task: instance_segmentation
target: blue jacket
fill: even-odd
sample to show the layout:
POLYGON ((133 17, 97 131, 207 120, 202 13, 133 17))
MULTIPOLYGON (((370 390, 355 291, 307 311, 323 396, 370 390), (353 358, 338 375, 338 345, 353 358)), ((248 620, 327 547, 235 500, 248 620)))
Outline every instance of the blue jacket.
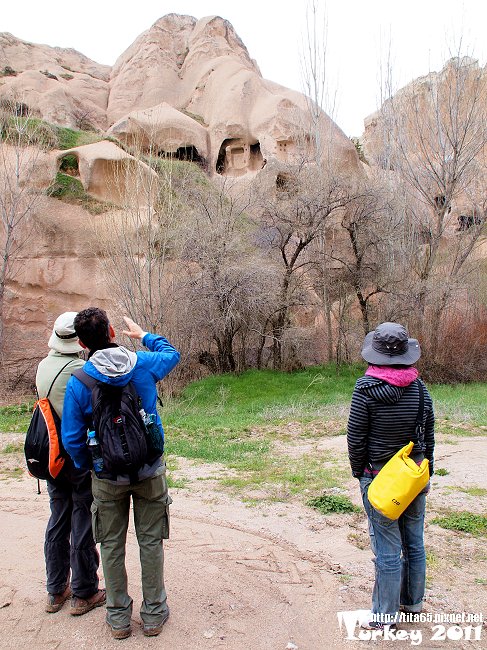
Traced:
MULTIPOLYGON (((148 333, 144 337, 141 343, 151 351, 131 352, 121 347, 108 348, 96 352, 85 364, 83 368, 86 373, 98 380, 113 385, 122 386, 132 381, 141 399, 142 407, 148 414, 153 413, 164 437, 163 428, 157 410, 157 382, 164 378, 178 363, 180 356, 178 351, 163 337, 148 333), (110 357, 120 356, 122 351, 126 354, 128 361, 126 365, 117 363, 118 359, 110 366, 110 357)), ((71 376, 67 384, 64 402, 62 424, 62 439, 64 447, 78 468, 91 468, 92 462, 86 443, 87 437, 87 429, 92 415, 91 390, 76 377, 71 376)))

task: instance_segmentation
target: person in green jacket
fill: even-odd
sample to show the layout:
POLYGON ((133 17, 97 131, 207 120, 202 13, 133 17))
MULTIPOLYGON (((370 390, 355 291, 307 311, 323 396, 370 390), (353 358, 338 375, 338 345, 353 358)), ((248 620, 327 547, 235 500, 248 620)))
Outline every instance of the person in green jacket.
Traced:
MULTIPOLYGON (((48 595, 45 611, 49 613, 58 612, 72 595, 70 614, 81 615, 106 602, 105 591, 98 588, 98 575, 99 557, 93 537, 90 510, 93 499, 90 471, 77 469, 68 457, 59 477, 47 481, 51 514, 46 529, 44 546, 48 595)), ((51 351, 38 365, 36 376, 36 386, 39 398, 48 397, 54 410, 62 418, 64 397, 67 383, 73 371, 84 366, 84 361, 78 356, 81 349, 73 324, 76 312, 66 312, 57 317, 48 345, 51 351)))

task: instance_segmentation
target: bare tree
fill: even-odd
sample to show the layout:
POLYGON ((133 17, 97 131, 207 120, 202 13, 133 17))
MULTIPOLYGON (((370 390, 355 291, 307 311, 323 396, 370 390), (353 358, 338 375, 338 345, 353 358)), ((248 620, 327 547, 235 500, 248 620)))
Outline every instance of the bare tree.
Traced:
POLYGON ((379 114, 383 132, 378 163, 394 172, 407 189, 409 221, 415 228, 414 236, 419 245, 411 262, 417 281, 415 310, 418 315, 418 333, 427 335, 430 342, 430 354, 434 357, 436 353, 443 314, 457 291, 461 290, 471 269, 472 253, 480 236, 485 216, 486 199, 485 186, 485 154, 487 143, 487 75, 471 58, 458 56, 449 61, 441 72, 421 79, 397 93, 383 104, 379 114), (468 227, 461 228, 461 217, 466 220, 468 227))
POLYGON ((0 355, 2 354, 5 341, 5 316, 6 294, 9 283, 13 281, 19 267, 16 262, 24 249, 32 231, 30 220, 34 213, 41 197, 40 191, 33 186, 30 178, 43 149, 53 144, 55 137, 49 128, 38 120, 29 117, 27 107, 22 101, 15 99, 3 99, 0 111, 0 355))
POLYGON ((286 332, 291 325, 290 316, 292 311, 306 300, 303 294, 303 279, 314 262, 310 256, 313 243, 319 239, 332 215, 349 203, 353 194, 350 188, 341 177, 332 173, 326 174, 323 170, 304 159, 303 162, 290 166, 283 187, 277 186, 275 192, 263 191, 260 198, 262 211, 261 224, 263 245, 277 254, 280 268, 280 278, 277 305, 275 311, 268 319, 269 332, 268 336, 272 337, 273 359, 273 366, 280 369, 283 365, 283 346, 286 332))
POLYGON ((231 187, 227 178, 218 187, 193 186, 188 198, 192 206, 192 214, 188 224, 190 230, 186 238, 186 248, 183 256, 186 261, 187 289, 187 299, 192 306, 192 317, 202 335, 198 355, 199 361, 213 371, 228 372, 242 369, 247 365, 248 353, 243 346, 254 347, 256 322, 270 298, 268 291, 268 275, 265 262, 256 255, 253 239, 254 225, 247 212, 250 206, 250 194, 241 188, 231 187))

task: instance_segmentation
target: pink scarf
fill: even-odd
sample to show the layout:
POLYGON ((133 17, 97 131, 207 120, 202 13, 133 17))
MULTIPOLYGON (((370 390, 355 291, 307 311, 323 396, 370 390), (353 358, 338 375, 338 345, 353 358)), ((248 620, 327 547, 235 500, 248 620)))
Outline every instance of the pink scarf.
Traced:
POLYGON ((371 376, 383 380, 392 385, 400 387, 405 387, 412 383, 419 375, 418 370, 414 367, 410 367, 398 369, 387 366, 378 366, 370 365, 365 373, 366 376, 371 376))

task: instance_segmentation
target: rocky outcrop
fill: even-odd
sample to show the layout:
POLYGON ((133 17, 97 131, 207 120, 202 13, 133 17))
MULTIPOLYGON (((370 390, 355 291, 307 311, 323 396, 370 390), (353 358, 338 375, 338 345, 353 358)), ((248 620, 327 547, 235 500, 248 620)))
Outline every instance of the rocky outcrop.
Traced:
POLYGON ((205 164, 209 154, 209 139, 207 129, 196 120, 164 102, 163 103, 148 109, 131 113, 114 124, 109 131, 111 135, 132 147, 152 150, 153 155, 174 155, 181 159, 188 159, 205 164))
POLYGON ((0 74, 0 98, 14 99, 27 105, 34 114, 49 122, 75 128, 93 127, 102 129, 106 128, 106 109, 108 101, 110 67, 98 64, 75 50, 34 44, 23 41, 7 33, 0 33, 0 74))
POLYGON ((151 188, 151 177, 156 180, 157 174, 145 164, 124 151, 113 143, 108 141, 99 142, 56 153, 56 166, 59 167, 62 160, 69 156, 74 156, 77 160, 77 174, 86 192, 99 200, 112 203, 119 206, 143 205, 147 198, 147 188, 151 188))
MULTIPOLYGON (((0 35, 0 68, 5 74, 0 79, 0 98, 11 97, 20 98, 33 113, 52 123, 80 128, 94 127, 105 130, 128 143, 147 145, 150 138, 160 154, 195 160, 203 164, 210 175, 218 174, 238 177, 256 173, 270 160, 287 164, 303 154, 303 145, 298 142, 297 133, 308 129, 309 108, 303 95, 262 78, 259 69, 229 22, 217 16, 198 19, 169 13, 145 32, 121 55, 112 68, 99 65, 75 51, 27 43, 7 34, 0 35)), ((334 167, 358 173, 359 167, 354 147, 337 126, 323 112, 319 127, 332 154, 334 167)))
POLYGON ((449 60, 439 72, 432 72, 413 81, 401 89, 385 102, 379 111, 364 119, 365 130, 362 140, 365 157, 373 166, 394 172, 406 159, 408 165, 417 166, 418 183, 437 208, 443 208, 447 199, 439 188, 448 185, 450 173, 456 177, 454 189, 448 199, 448 217, 445 231, 449 234, 466 230, 485 221, 485 191, 487 151, 485 132, 487 113, 487 67, 481 68, 476 60, 469 57, 457 57, 449 60))

